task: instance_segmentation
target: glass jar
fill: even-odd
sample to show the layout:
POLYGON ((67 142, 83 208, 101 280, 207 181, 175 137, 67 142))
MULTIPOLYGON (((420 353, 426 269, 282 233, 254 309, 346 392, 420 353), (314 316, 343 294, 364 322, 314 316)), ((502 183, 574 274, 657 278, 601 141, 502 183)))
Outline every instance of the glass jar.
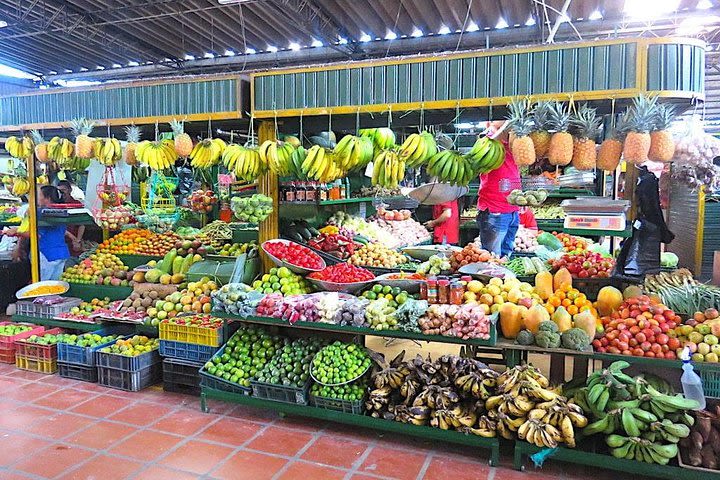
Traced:
POLYGON ((449 299, 451 304, 457 305, 461 305, 463 302, 464 288, 462 284, 458 281, 454 281, 450 283, 449 290, 449 299))
POLYGON ((444 279, 437 282, 438 299, 437 303, 444 304, 450 304, 450 284, 449 280, 444 279))
POLYGON ((431 277, 426 281, 427 287, 427 300, 429 304, 434 304, 438 303, 438 283, 435 277, 431 277))
POLYGON ((295 197, 296 201, 299 202, 305 202, 306 200, 306 191, 305 184, 301 182, 296 184, 295 197))
POLYGON ((420 299, 423 300, 427 300, 428 298, 428 286, 427 281, 424 281, 420 283, 420 299))

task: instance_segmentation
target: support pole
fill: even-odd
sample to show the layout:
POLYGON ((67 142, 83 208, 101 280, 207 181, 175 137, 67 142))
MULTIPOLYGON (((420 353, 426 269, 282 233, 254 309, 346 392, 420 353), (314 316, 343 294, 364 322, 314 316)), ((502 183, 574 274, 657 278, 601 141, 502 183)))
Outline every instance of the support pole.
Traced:
POLYGON ((35 166, 33 153, 26 159, 27 165, 27 172, 29 184, 28 201, 29 230, 30 236, 30 252, 29 252, 31 267, 31 279, 33 283, 40 281, 40 261, 38 245, 38 229, 37 206, 37 185, 35 175, 35 166))
POLYGON ((549 33, 546 43, 554 43, 554 38, 561 24, 563 23, 564 19, 567 15, 567 11, 572 0, 565 0, 565 1, 561 10, 557 17, 555 22, 549 33))
MULTIPOLYGON (((263 194, 271 198, 274 206, 272 213, 259 225, 259 240, 261 244, 265 241, 278 238, 279 234, 278 221, 279 217, 278 178, 276 174, 268 171, 264 176, 258 179, 258 192, 263 194)), ((258 143, 261 144, 265 141, 270 140, 276 140, 276 132, 274 122, 268 121, 262 121, 259 126, 258 133, 258 143)), ((275 265, 270 260, 265 254, 261 254, 264 270, 267 271, 275 265)))

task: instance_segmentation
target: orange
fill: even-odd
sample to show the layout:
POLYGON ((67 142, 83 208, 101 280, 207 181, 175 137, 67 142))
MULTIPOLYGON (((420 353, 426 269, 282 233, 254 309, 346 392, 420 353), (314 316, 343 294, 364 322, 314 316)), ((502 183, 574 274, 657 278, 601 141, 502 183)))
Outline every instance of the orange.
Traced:
POLYGON ((555 306, 553 306, 553 305, 549 303, 545 305, 545 309, 546 309, 548 313, 552 315, 553 314, 555 310, 555 306))
POLYGON ((563 290, 559 290, 555 292, 555 296, 561 299, 561 300, 566 298, 565 292, 563 290))
POLYGON ((567 308, 567 310, 570 315, 574 315, 578 313, 578 307, 575 305, 569 305, 567 308))
POLYGON ((557 307, 561 305, 561 300, 559 297, 555 296, 551 296, 548 300, 548 304, 554 307, 557 307))
POLYGON ((570 307, 568 306, 572 305, 572 301, 568 299, 563 299, 561 303, 563 307, 570 307))

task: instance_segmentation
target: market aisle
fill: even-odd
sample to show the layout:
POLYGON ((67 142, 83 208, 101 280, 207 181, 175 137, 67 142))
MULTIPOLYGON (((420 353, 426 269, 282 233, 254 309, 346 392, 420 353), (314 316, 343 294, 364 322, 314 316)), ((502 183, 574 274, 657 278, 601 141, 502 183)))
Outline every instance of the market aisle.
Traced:
POLYGON ((472 450, 446 447, 337 425, 325 425, 295 418, 279 418, 274 413, 211 402, 212 414, 200 413, 197 398, 163 392, 158 386, 135 394, 108 389, 92 384, 17 370, 14 366, 2 364, 0 368, 0 410, 0 476, 3 480, 56 478, 66 480, 165 480, 207 479, 250 480, 276 479, 330 480, 335 479, 468 480, 565 479, 598 478, 597 472, 563 471, 550 465, 542 472, 519 473, 508 468, 510 457, 503 457, 504 468, 489 468, 484 451, 475 463, 472 450))

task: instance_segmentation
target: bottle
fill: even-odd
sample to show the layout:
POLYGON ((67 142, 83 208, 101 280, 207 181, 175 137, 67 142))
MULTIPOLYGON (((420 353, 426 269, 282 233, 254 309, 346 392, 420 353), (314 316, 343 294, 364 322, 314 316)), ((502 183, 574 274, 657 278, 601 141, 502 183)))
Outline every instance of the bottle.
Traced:
POLYGON ((420 293, 419 291, 420 296, 420 300, 427 300, 428 298, 428 285, 426 281, 424 281, 420 283, 420 293))
POLYGON ((306 193, 305 194, 307 203, 308 202, 315 202, 316 198, 316 186, 315 182, 311 182, 305 185, 307 185, 306 193))
POLYGON ((289 182, 286 188, 285 193, 285 200, 288 202, 295 202, 295 182, 289 182))
POLYGON ((426 280, 427 286, 427 300, 429 304, 434 304, 438 303, 438 283, 436 277, 431 277, 426 280))
POLYGON ((459 281, 451 281, 450 284, 449 297, 450 303, 456 305, 460 305, 463 303, 464 287, 459 281))
POLYGON ((345 179, 347 180, 338 180, 338 182, 340 193, 340 199, 344 199, 349 198, 348 192, 349 190, 349 180, 345 179), (348 182, 347 184, 345 183, 348 182))
POLYGON ((296 184, 296 186, 295 197, 297 202, 305 202, 306 200, 306 190, 305 185, 302 181, 296 184))
POLYGON ((450 282, 446 279, 441 279, 443 280, 438 280, 437 284, 438 296, 438 303, 443 304, 450 304, 450 282))
POLYGON ((322 202, 328 200, 328 193, 327 184, 322 183, 324 184, 321 184, 318 190, 318 198, 320 202, 322 202))
POLYGON ((333 182, 330 186, 330 198, 333 200, 339 200, 340 198, 340 193, 336 182, 333 182))
POLYGON ((232 220, 232 211, 230 208, 229 204, 227 202, 223 202, 220 207, 219 212, 219 219, 224 222, 229 224, 232 220))
POLYGON ((689 347, 685 347, 683 350, 681 355, 683 373, 681 377, 681 382, 684 396, 689 399, 693 399, 699 402, 699 406, 697 410, 704 410, 706 406, 706 402, 701 379, 695 372, 691 360, 689 347))

